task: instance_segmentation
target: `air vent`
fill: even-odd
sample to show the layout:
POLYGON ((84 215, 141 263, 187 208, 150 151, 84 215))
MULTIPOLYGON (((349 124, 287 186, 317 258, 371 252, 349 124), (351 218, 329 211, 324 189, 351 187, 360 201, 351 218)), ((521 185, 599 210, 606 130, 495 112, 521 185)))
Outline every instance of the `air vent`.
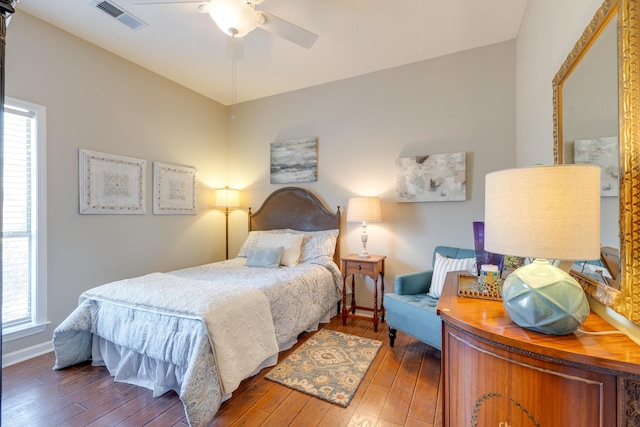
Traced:
POLYGON ((147 26, 147 24, 141 20, 137 18, 122 8, 111 1, 99 1, 96 3, 96 7, 109 15, 123 23, 132 29, 136 30, 142 27, 147 26))

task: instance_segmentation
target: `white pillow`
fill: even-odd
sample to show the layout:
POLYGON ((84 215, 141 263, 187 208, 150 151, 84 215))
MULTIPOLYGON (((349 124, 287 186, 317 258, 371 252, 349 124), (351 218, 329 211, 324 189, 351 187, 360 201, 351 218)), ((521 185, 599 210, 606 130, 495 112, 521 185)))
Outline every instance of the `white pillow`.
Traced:
POLYGON ((285 266, 295 266, 298 264, 300 257, 302 243, 304 236, 303 234, 277 233, 260 233, 258 239, 256 246, 265 247, 284 247, 281 264, 285 266))
POLYGON ((242 246, 238 252, 237 257, 247 257, 247 253, 248 249, 255 247, 260 233, 265 233, 261 231, 250 231, 245 241, 242 246))
POLYGON ((432 279, 430 289, 427 294, 435 298, 440 298, 447 273, 451 271, 467 270, 467 271, 472 272, 476 259, 474 258, 463 258, 465 259, 449 258, 445 257, 436 252, 435 264, 433 270, 432 279))

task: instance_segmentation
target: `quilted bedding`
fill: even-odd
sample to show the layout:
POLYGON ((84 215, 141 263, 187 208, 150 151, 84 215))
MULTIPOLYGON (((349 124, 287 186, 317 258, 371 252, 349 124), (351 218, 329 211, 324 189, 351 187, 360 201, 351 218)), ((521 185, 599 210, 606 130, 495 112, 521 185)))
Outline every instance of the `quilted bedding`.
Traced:
POLYGON ((56 354, 56 370, 91 358, 94 365, 106 365, 116 381, 132 383, 154 390, 154 395, 160 395, 169 390, 175 390, 182 400, 189 423, 192 427, 204 426, 213 418, 223 400, 236 388, 240 381, 263 367, 276 364, 278 351, 291 346, 299 333, 316 328, 319 321, 328 321, 327 315, 339 300, 340 272, 334 263, 304 264, 290 268, 265 268, 245 267, 242 257, 232 260, 195 267, 164 274, 157 273, 93 288, 81 295, 79 307, 55 330, 53 341, 56 354))

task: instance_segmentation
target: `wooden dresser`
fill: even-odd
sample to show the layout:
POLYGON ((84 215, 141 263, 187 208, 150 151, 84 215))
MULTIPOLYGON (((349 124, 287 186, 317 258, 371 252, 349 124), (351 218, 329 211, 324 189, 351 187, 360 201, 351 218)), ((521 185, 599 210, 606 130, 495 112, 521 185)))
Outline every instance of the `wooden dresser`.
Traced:
MULTIPOLYGON (((437 311, 443 320, 442 361, 443 397, 443 425, 452 427, 475 426, 513 427, 518 426, 616 426, 621 427, 640 426, 640 346, 624 335, 590 335, 578 332, 564 336, 547 335, 522 328, 512 322, 503 307, 502 302, 457 296, 459 272, 448 273, 437 311)), ((615 329, 592 311, 582 328, 586 331, 609 331, 615 329)))

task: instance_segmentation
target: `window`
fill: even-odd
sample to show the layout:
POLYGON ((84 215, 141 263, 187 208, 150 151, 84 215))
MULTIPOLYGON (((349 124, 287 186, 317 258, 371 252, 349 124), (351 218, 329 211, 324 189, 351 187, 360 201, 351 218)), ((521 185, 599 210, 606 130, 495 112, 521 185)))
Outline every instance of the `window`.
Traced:
POLYGON ((4 131, 2 254, 2 324, 3 342, 43 331, 46 326, 46 291, 45 188, 45 107, 8 98, 5 100, 4 131))

